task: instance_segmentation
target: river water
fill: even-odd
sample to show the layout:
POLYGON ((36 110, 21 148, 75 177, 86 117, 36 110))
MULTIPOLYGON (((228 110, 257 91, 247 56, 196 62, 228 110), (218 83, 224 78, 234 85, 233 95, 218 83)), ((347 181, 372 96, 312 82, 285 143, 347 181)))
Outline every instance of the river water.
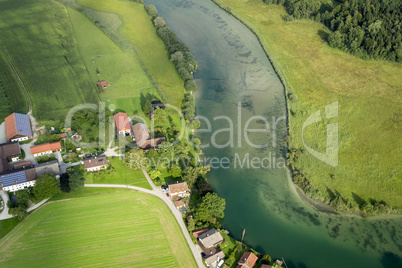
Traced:
POLYGON ((307 204, 299 197, 292 184, 284 167, 284 154, 286 130, 284 89, 255 36, 241 23, 208 0, 145 0, 146 4, 154 4, 165 19, 168 25, 191 50, 196 58, 200 67, 194 76, 198 86, 196 94, 197 114, 206 118, 212 126, 208 132, 206 120, 202 120, 202 127, 206 131, 197 133, 204 145, 210 145, 203 150, 208 159, 203 159, 215 167, 208 175, 208 179, 218 194, 226 199, 226 212, 224 226, 236 239, 241 239, 243 229, 247 230, 243 241, 260 252, 269 254, 274 258, 284 258, 289 268, 358 267, 372 268, 383 267, 402 267, 402 216, 372 218, 366 219, 319 212, 307 204), (256 132, 251 129, 269 129, 269 132, 256 132), (260 149, 256 145, 264 145, 260 149))

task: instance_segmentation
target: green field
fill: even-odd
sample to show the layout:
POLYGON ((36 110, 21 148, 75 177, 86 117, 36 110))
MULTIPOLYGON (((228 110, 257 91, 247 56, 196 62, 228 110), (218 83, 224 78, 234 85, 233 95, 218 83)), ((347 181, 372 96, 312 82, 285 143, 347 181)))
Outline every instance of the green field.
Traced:
POLYGON ((106 81, 109 85, 101 95, 101 99, 108 101, 108 104, 115 104, 117 109, 123 110, 130 115, 138 113, 141 113, 140 94, 145 94, 150 93, 158 97, 158 94, 152 85, 133 51, 124 51, 98 28, 95 24, 78 11, 68 8, 71 20, 76 36, 80 51, 91 76, 93 81, 106 81))
POLYGON ((290 130, 295 148, 303 148, 301 136, 302 124, 311 114, 320 109, 325 118, 324 106, 339 100, 339 117, 311 126, 304 133, 306 144, 321 152, 325 152, 325 124, 339 122, 339 167, 330 167, 309 154, 302 155, 296 164, 297 168, 304 170, 307 176, 324 196, 327 192, 326 187, 339 192, 343 197, 353 200, 352 192, 366 201, 372 200, 383 201, 394 207, 402 208, 402 192, 401 169, 399 165, 402 148, 398 145, 402 143, 401 126, 402 110, 400 109, 402 100, 402 65, 380 61, 365 61, 328 46, 325 40, 329 31, 320 24, 309 20, 300 20, 292 22, 284 22, 282 17, 287 14, 281 6, 267 5, 258 0, 243 1, 239 0, 217 0, 226 5, 259 35, 263 45, 272 55, 283 71, 297 100, 289 102, 290 113, 290 130))
POLYGON ((161 92, 168 103, 179 107, 184 97, 184 89, 183 82, 178 75, 173 63, 170 60, 163 43, 157 35, 154 27, 142 4, 136 3, 126 0, 78 0, 78 3, 91 9, 105 12, 98 12, 99 19, 107 20, 110 27, 117 29, 119 35, 134 46, 148 73, 152 76, 161 92), (119 19, 111 19, 110 13, 117 14, 119 19))
POLYGON ((33 213, 0 241, 0 267, 82 267, 86 266, 99 267, 123 266, 128 267, 196 267, 195 261, 183 235, 174 217, 162 201, 153 196, 133 191, 122 191, 113 193, 104 194, 54 202, 46 205, 33 213))
POLYGON ((24 114, 28 112, 28 104, 22 89, 20 85, 18 84, 17 79, 14 73, 0 47, 0 123, 3 122, 4 118, 13 113, 14 112, 24 113, 24 114))
POLYGON ((111 167, 112 171, 108 171, 94 172, 93 173, 87 172, 85 174, 85 183, 90 184, 118 184, 136 186, 151 190, 153 188, 149 184, 141 170, 137 170, 131 169, 125 166, 122 160, 116 157, 111 158, 107 158, 110 162, 111 167))
MULTIPOLYGON (((0 33, 2 37, 0 43, 10 58, 29 93, 33 106, 34 115, 38 120, 63 119, 70 108, 78 104, 88 102, 97 103, 99 99, 95 85, 91 79, 81 58, 67 10, 63 5, 54 1, 36 0, 25 0, 17 1, 8 0, 0 2, 0 33)), ((13 110, 18 108, 12 107, 13 110)))

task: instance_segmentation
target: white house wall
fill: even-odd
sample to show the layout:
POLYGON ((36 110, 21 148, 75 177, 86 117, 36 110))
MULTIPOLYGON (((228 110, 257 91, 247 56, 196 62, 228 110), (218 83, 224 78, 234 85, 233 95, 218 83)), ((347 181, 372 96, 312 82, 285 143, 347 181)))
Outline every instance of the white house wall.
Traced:
POLYGON ((28 187, 31 187, 35 185, 35 181, 28 181, 30 182, 26 182, 18 184, 5 187, 3 187, 3 190, 6 191, 13 192, 24 189, 28 187))

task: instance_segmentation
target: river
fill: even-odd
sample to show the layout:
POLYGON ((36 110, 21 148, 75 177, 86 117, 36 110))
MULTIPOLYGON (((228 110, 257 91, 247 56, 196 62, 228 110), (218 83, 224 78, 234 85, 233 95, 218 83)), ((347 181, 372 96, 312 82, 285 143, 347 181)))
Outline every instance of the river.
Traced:
POLYGON ((372 268, 383 267, 402 267, 402 216, 363 219, 359 217, 337 215, 318 211, 303 201, 297 193, 284 167, 286 116, 284 89, 256 37, 241 23, 208 0, 145 0, 146 4, 154 4, 169 26, 190 49, 196 57, 199 67, 194 76, 198 86, 196 94, 197 114, 207 119, 202 121, 203 132, 197 133, 204 145, 210 145, 202 150, 209 159, 211 165, 215 166, 208 175, 208 179, 217 193, 226 199, 227 205, 224 226, 234 237, 240 240, 244 228, 246 231, 244 242, 258 251, 269 254, 274 258, 284 257, 289 268, 358 267, 372 268), (252 129, 269 128, 270 132, 257 132, 252 129), (206 120, 211 123, 211 131, 207 130, 206 120), (254 145, 265 145, 259 149, 254 145), (224 163, 217 164, 218 159, 224 163))

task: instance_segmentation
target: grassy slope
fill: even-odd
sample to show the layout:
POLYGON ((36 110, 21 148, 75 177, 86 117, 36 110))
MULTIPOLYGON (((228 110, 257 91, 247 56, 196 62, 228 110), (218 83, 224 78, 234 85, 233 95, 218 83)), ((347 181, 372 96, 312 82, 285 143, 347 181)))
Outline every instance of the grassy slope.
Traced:
POLYGON ((96 102, 100 99, 81 59, 66 8, 62 5, 53 1, 37 0, 30 0, 12 1, 0 1, 0 26, 1 44, 8 53, 28 90, 34 106, 34 114, 38 120, 44 120, 58 118, 63 118, 70 108, 80 103, 89 102, 96 102))
POLYGON ((172 214, 161 201, 153 196, 133 191, 122 191, 118 192, 86 197, 48 204, 31 215, 0 241, 0 266, 5 267, 21 267, 28 266, 32 267, 55 266, 73 267, 94 266, 102 266, 169 267, 196 267, 196 263, 180 229, 172 214))
POLYGON ((4 121, 4 118, 14 112, 27 113, 29 108, 23 90, 20 86, 14 73, 1 50, 0 51, 0 123, 4 121))
POLYGON ((110 12, 118 14, 123 21, 123 23, 120 29, 120 34, 135 47, 141 60, 144 64, 150 74, 156 81, 156 83, 169 103, 177 106, 181 106, 181 102, 184 96, 184 89, 183 82, 178 75, 165 50, 163 43, 156 34, 156 31, 149 17, 145 11, 142 4, 134 3, 127 0, 79 0, 78 3, 95 10, 110 12))
POLYGON ((101 81, 105 80, 110 85, 101 96, 102 99, 108 99, 111 103, 115 104, 118 109, 123 110, 131 115, 135 113, 141 112, 140 97, 141 91, 144 95, 149 92, 158 95, 157 91, 153 87, 137 59, 133 51, 124 51, 110 39, 95 25, 86 17, 74 9, 69 9, 69 12, 75 33, 80 51, 91 76, 93 81, 101 81))
MULTIPOLYGON (((326 187, 339 191, 342 196, 352 199, 352 191, 367 201, 371 198, 382 200, 395 207, 402 207, 402 197, 401 169, 397 165, 402 154, 400 145, 402 141, 401 132, 401 112, 402 65, 377 61, 364 61, 329 47, 323 39, 329 32, 320 24, 306 20, 285 23, 281 17, 286 14, 283 8, 274 5, 268 6, 257 0, 244 1, 238 0, 219 0, 227 5, 262 37, 263 45, 271 52, 282 69, 298 101, 288 103, 290 108, 297 115, 290 118, 292 138, 296 147, 303 148, 301 137, 302 124, 312 113, 335 101, 339 101, 339 117, 330 123, 339 122, 339 166, 335 168, 326 165, 309 154, 302 156, 299 165, 313 182, 321 191, 325 192, 326 187)), ((306 129, 305 137, 307 145, 322 152, 325 152, 325 124, 317 124, 306 129)))
POLYGON ((129 168, 124 165, 123 161, 122 161, 116 157, 109 159, 111 165, 115 171, 110 174, 104 171, 100 172, 90 173, 85 173, 86 183, 90 184, 94 183, 95 184, 119 184, 136 186, 151 190, 153 188, 149 184, 141 170, 134 170, 129 168))

